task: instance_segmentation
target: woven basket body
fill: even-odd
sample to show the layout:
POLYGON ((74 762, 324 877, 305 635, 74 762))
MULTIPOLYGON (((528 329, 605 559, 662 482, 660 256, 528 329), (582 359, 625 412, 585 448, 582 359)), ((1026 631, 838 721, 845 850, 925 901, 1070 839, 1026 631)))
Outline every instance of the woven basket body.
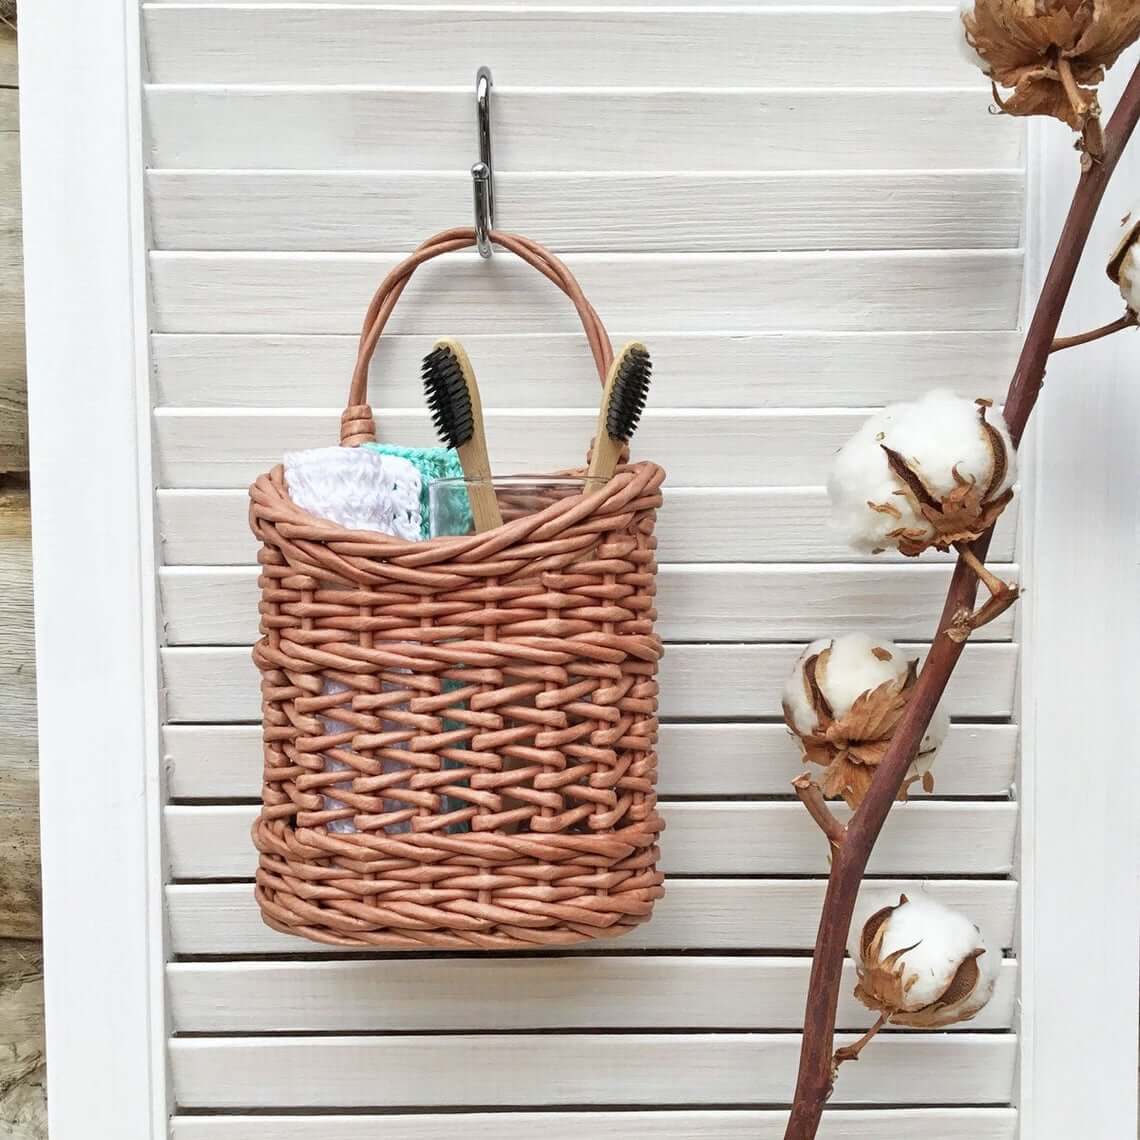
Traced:
MULTIPOLYGON (((261 542, 261 633, 253 657, 262 675, 265 766, 262 809, 253 829, 258 850, 257 897, 266 923, 279 930, 343 946, 499 949, 542 947, 618 935, 647 920, 662 889, 656 842, 662 825, 656 809, 657 664, 663 648, 654 630, 655 518, 665 473, 652 463, 626 465, 600 491, 566 497, 484 534, 414 543, 371 532, 351 532, 307 514, 290 500, 280 466, 251 487, 251 526, 261 542)), ((428 242, 381 286, 369 315, 341 438, 351 446, 371 437, 371 411, 361 398, 377 320, 387 320, 384 306, 425 256, 471 244, 471 231, 451 231, 428 242)), ((538 267, 573 297, 590 335, 601 327, 561 263, 524 239, 498 234, 495 239, 538 267)), ((609 364, 609 345, 589 336, 600 371, 609 364)))

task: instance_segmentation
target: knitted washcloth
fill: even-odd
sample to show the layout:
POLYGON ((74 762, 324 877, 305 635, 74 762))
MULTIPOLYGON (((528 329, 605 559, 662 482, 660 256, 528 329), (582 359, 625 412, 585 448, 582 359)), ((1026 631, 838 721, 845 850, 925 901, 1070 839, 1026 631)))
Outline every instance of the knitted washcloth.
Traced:
POLYGON ((361 446, 382 455, 398 457, 409 461, 419 472, 421 479, 420 502, 421 524, 420 539, 428 539, 431 535, 431 524, 429 502, 429 489, 432 482, 442 479, 463 477, 463 471, 456 450, 440 448, 409 448, 391 444, 367 443, 361 446))

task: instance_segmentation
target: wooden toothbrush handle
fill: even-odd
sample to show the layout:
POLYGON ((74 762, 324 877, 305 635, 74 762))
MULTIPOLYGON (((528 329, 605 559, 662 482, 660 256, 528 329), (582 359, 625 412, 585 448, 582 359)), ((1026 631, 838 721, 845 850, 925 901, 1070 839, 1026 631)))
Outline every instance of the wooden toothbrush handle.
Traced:
POLYGON ((586 477, 588 490, 594 490, 611 479, 617 466, 621 460, 625 445, 622 441, 612 439, 602 425, 594 442, 586 477))
POLYGON ((476 533, 482 533, 504 525, 498 504, 485 443, 481 434, 477 433, 469 442, 458 449, 458 453, 465 477, 468 481, 467 488, 476 533))

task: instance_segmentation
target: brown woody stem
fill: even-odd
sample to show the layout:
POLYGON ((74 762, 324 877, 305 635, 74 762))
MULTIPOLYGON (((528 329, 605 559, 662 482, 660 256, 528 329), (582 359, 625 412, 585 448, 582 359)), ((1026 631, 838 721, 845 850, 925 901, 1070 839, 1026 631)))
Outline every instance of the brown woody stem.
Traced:
MULTIPOLYGON (((835 849, 815 949, 809 985, 797 1085, 784 1140, 813 1140, 832 1089, 834 1036, 846 941, 861 881, 871 852, 966 643, 950 636, 957 614, 972 612, 979 579, 965 558, 959 556, 933 644, 888 749, 878 767, 865 798, 847 826, 845 841, 835 849)), ((1105 133, 1103 160, 1084 168, 1039 298, 1005 402, 1004 413, 1015 447, 1020 441, 1040 390, 1058 325, 1105 189, 1140 117, 1140 67, 1136 67, 1105 133)), ((970 546, 973 556, 984 562, 992 531, 970 546)))
POLYGON ((857 1041, 836 1051, 833 1058, 833 1072, 837 1072, 840 1065, 848 1061, 858 1060, 862 1051, 878 1034, 888 1022, 888 1015, 882 1013, 877 1020, 867 1032, 857 1041))
POLYGON ((846 828, 831 811, 820 787, 809 774, 805 773, 793 780, 793 787, 797 795, 828 840, 833 848, 837 848, 844 842, 846 835, 846 828))
POLYGON ((1089 331, 1071 336, 1055 338, 1050 349, 1051 353, 1093 342, 1123 330, 1138 326, 1138 314, 1130 310, 1121 317, 1114 321, 1089 331))

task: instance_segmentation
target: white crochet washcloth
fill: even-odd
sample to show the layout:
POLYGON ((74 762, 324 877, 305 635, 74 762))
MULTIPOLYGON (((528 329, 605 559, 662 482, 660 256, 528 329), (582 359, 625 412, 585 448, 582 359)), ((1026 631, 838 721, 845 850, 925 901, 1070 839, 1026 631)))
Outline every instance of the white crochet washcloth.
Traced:
POLYGON ((421 532, 421 480, 418 470, 409 460, 364 449, 337 446, 286 453, 284 459, 285 477, 291 499, 306 511, 349 529, 377 531, 412 541, 419 540, 421 532))
MULTIPOLYGON (((415 542, 421 537, 421 479, 418 469, 407 459, 358 448, 337 446, 285 453, 284 460, 285 478, 291 499, 305 511, 349 529, 381 532, 415 542)), ((332 717, 321 717, 325 732, 331 735, 348 731, 350 726, 332 717)), ((337 819, 327 824, 330 831, 345 833, 357 831, 353 819, 337 819)), ((350 770, 352 766, 326 755, 326 770, 350 770)), ((344 802, 326 794, 324 801, 327 810, 345 808, 344 802)), ((325 680, 323 693, 345 692, 347 686, 325 680)), ((384 771, 399 771, 407 766, 385 759, 384 771)), ((405 806, 398 801, 385 801, 385 810, 398 812, 405 806)), ((387 829, 392 832, 407 832, 411 826, 406 820, 387 829)), ((399 731, 399 723, 384 721, 385 731, 399 731)), ((338 788, 351 789, 351 784, 335 784, 338 788)))

